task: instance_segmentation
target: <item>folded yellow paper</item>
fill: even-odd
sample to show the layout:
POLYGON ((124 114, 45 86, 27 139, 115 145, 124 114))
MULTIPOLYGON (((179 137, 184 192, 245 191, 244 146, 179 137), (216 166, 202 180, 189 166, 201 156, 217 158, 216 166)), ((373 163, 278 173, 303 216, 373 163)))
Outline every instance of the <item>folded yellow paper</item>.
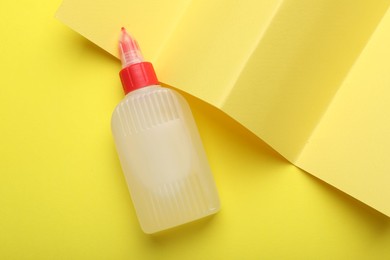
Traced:
POLYGON ((185 91, 221 109, 245 126, 293 163, 389 216, 390 181, 389 176, 390 166, 383 157, 390 152, 387 145, 390 141, 389 126, 385 119, 390 111, 390 103, 384 99, 389 93, 384 86, 388 83, 387 75, 380 74, 379 69, 389 65, 386 59, 385 35, 390 33, 390 26, 387 21, 390 15, 387 11, 390 1, 351 1, 307 0, 233 1, 177 0, 173 1, 79 0, 65 0, 56 15, 60 20, 113 55, 117 55, 117 36, 120 27, 125 26, 139 39, 146 57, 154 63, 161 81, 185 91), (377 95, 382 98, 380 111, 376 105, 377 95), (359 107, 359 101, 363 99, 365 107, 359 107))
POLYGON ((297 161, 298 165, 346 192, 360 198, 369 205, 389 215, 390 211, 390 166, 389 162, 390 148, 390 43, 390 9, 389 9, 366 46, 341 85, 331 104, 319 123, 297 161))

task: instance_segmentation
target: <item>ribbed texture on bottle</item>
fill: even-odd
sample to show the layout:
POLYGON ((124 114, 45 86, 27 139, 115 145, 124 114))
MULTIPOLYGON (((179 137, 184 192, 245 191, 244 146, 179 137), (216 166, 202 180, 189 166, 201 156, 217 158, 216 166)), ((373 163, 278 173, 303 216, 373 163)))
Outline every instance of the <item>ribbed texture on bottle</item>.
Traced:
POLYGON ((151 222, 155 224, 156 228, 164 228, 193 220, 209 214, 212 209, 210 206, 205 194, 204 190, 197 175, 190 175, 185 178, 174 182, 161 185, 158 189, 148 192, 145 198, 149 201, 144 204, 148 206, 143 213, 149 220, 151 222))
POLYGON ((147 130, 169 121, 174 120, 179 118, 179 113, 177 107, 178 106, 172 92, 168 90, 163 89, 147 93, 126 99, 125 101, 121 103, 116 111, 120 120, 121 127, 123 135, 127 136, 135 133, 147 130))

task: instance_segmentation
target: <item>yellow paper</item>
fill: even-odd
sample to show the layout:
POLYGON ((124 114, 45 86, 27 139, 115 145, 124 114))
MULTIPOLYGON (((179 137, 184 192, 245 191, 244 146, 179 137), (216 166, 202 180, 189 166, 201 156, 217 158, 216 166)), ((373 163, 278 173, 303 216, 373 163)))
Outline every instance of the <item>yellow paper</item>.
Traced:
MULTIPOLYGON (((356 144, 344 148, 351 153, 348 157, 332 160, 332 172, 321 164, 315 163, 323 157, 320 151, 307 156, 312 149, 307 146, 323 124, 321 119, 333 105, 336 94, 344 84, 344 80, 367 44, 389 6, 390 1, 351 1, 307 0, 237 1, 229 0, 208 1, 204 0, 184 1, 137 1, 115 0, 111 1, 65 0, 56 15, 59 19, 113 55, 117 55, 116 43, 120 26, 126 26, 140 42, 146 58, 152 61, 162 82, 185 91, 211 104, 225 112, 258 136, 293 163, 390 216, 390 206, 383 202, 390 194, 381 188, 381 198, 370 194, 363 185, 366 180, 357 178, 356 190, 350 192, 343 179, 354 173, 343 166, 346 160, 350 163, 356 144), (330 181, 327 176, 336 176, 330 181)), ((364 175, 371 180, 373 186, 380 185, 390 186, 390 182, 384 176, 390 169, 383 160, 381 167, 372 168, 378 175, 364 175)), ((377 158, 367 151, 362 162, 368 165, 377 158)), ((382 153, 380 140, 390 138, 384 132, 373 145, 382 153)), ((390 111, 390 105, 385 105, 384 111, 390 111)))
POLYGON ((375 208, 381 209, 390 216, 390 167, 389 163, 390 147, 390 42, 390 9, 378 27, 341 86, 328 109, 309 140, 298 161, 298 165, 331 184, 341 187, 346 192, 359 198, 375 208))

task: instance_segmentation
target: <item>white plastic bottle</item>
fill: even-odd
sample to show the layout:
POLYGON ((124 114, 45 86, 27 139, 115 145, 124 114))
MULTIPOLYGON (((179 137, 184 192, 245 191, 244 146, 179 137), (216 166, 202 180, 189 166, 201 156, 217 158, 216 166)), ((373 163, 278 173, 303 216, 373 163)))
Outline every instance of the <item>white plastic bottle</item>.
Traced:
POLYGON ((117 150, 122 167, 141 227, 145 233, 153 233, 189 222, 217 212, 220 206, 217 190, 207 160, 198 131, 188 104, 181 95, 171 89, 160 87, 151 63, 144 61, 137 43, 122 27, 122 36, 119 44, 123 69, 119 72, 126 96, 115 109, 112 116, 112 130, 117 150))

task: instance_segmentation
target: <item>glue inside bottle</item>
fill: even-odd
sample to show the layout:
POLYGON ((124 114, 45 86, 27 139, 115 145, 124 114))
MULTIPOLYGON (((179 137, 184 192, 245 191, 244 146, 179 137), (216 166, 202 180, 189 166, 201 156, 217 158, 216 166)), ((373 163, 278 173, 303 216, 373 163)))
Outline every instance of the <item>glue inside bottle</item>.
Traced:
POLYGON ((187 103, 183 97, 175 91, 160 86, 151 63, 145 62, 137 42, 122 27, 122 35, 119 42, 120 55, 123 67, 120 76, 126 96, 115 109, 112 116, 112 132, 121 164, 138 218, 144 233, 153 233, 177 226, 215 213, 219 210, 220 206, 217 190, 215 184, 194 119, 187 103))

